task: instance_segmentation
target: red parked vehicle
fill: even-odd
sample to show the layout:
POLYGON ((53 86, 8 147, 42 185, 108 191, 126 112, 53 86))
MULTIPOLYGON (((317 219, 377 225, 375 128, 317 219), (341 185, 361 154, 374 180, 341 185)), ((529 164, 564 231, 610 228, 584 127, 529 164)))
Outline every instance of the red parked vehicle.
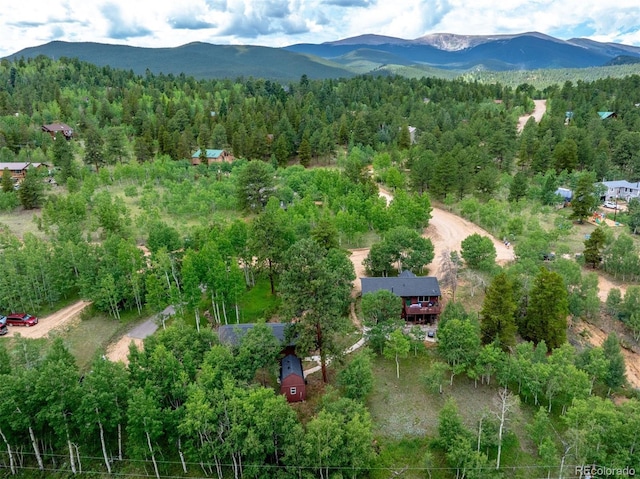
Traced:
POLYGON ((29 327, 38 324, 38 318, 30 315, 26 313, 14 313, 7 315, 7 321, 6 321, 8 325, 17 326, 25 326, 29 327))

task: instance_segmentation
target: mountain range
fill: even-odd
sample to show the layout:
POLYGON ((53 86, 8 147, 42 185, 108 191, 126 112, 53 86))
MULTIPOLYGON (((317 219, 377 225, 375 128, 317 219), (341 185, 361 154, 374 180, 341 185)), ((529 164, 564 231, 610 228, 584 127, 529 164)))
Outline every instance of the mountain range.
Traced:
POLYGON ((562 40, 536 32, 508 35, 477 35, 431 34, 412 40, 376 35, 365 35, 319 44, 304 43, 279 48, 245 45, 217 45, 198 42, 172 48, 147 48, 85 42, 73 43, 58 41, 24 49, 6 57, 7 59, 30 58, 42 55, 55 59, 62 57, 76 58, 101 66, 130 70, 140 75, 146 72, 193 76, 197 78, 222 78, 253 77, 284 81, 299 79, 304 73, 310 78, 335 78, 367 73, 383 74, 393 72, 400 68, 432 74, 435 68, 444 76, 482 70, 497 71, 566 68, 588 68, 619 64, 640 62, 640 47, 613 43, 602 43, 582 38, 562 40))

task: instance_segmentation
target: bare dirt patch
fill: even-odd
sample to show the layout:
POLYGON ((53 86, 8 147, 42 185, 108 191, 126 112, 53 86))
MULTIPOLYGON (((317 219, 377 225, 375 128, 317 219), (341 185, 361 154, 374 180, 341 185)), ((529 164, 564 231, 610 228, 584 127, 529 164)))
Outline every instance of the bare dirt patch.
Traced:
POLYGON ((127 365, 128 361, 129 345, 133 342, 139 350, 142 350, 143 344, 143 340, 138 338, 132 338, 126 334, 116 342, 112 344, 107 348, 106 357, 110 360, 115 362, 120 361, 127 365))
POLYGON ((535 107, 533 112, 530 114, 524 115, 519 118, 517 129, 518 129, 518 132, 521 132, 529 119, 529 118, 533 117, 536 122, 540 122, 541 118, 546 112, 546 100, 534 100, 535 107))
POLYGON ((369 254, 369 248, 360 248, 358 249, 354 249, 348 250, 351 252, 350 259, 354 266, 356 277, 354 284, 354 288, 356 292, 361 292, 361 283, 360 278, 366 276, 365 266, 362 264, 364 260, 369 254))
POLYGON ((32 327, 25 327, 9 326, 9 332, 6 337, 12 337, 19 333, 22 337, 36 339, 48 336, 51 331, 72 327, 75 322, 80 320, 80 313, 91 304, 89 301, 79 301, 71 305, 43 318, 39 318, 38 324, 32 327))
POLYGON ((610 291, 615 288, 620 290, 623 297, 626 293, 627 285, 625 284, 619 284, 613 281, 606 276, 601 272, 597 270, 598 278, 598 296, 601 302, 605 302, 608 296, 610 291))
MULTIPOLYGON (((640 360, 637 354, 630 350, 622 347, 622 352, 625 358, 627 379, 630 385, 635 388, 640 388, 640 360)), ((595 346, 601 346, 609 334, 601 328, 588 323, 582 322, 579 326, 584 333, 582 335, 588 339, 589 343, 595 346)))

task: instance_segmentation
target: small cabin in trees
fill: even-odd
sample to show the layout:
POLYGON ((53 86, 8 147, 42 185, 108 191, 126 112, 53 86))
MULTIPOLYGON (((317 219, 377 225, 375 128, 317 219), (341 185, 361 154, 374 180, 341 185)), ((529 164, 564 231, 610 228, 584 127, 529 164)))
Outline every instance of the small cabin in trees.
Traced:
MULTIPOLYGON (((207 165, 211 165, 213 163, 218 163, 231 162, 235 159, 231 153, 225 150, 215 149, 206 149, 205 153, 207 165)), ((191 165, 198 165, 202 163, 201 152, 200 148, 191 156, 191 165)))
POLYGON ((597 112, 599 116, 602 120, 610 119, 611 118, 617 118, 617 113, 612 111, 600 111, 602 112, 597 112))
POLYGON ((47 165, 43 163, 19 162, 4 162, 0 164, 0 175, 2 175, 5 169, 8 169, 14 181, 21 181, 26 175, 27 171, 29 167, 33 167, 37 169, 47 168, 47 165))
POLYGON ((45 132, 50 134, 51 138, 55 140, 60 133, 67 141, 73 138, 73 129, 69 126, 63 123, 53 123, 51 124, 42 125, 41 129, 45 132))
POLYGON ((288 402, 297 402, 306 400, 306 384, 301 360, 297 355, 289 354, 284 357, 281 361, 280 376, 280 391, 286 398, 288 402))
MULTIPOLYGON (((218 337, 222 343, 234 347, 239 345, 243 337, 247 332, 255 327, 255 323, 247 323, 243 324, 234 324, 222 325, 218 327, 218 337)), ((265 323, 265 324, 283 347, 282 354, 295 354, 295 347, 292 341, 287 341, 287 330, 291 325, 288 323, 265 323)))
MULTIPOLYGON (((279 380, 281 393, 286 397, 288 402, 296 402, 306 400, 306 384, 301 360, 295 353, 295 346, 292 340, 288 339, 289 337, 287 329, 291 326, 287 323, 266 323, 266 326, 270 329, 272 333, 279 341, 282 346, 281 355, 279 380)), ((221 325, 218 329, 218 333, 221 343, 231 346, 238 346, 245 334, 256 325, 248 322, 247 324, 239 324, 221 325)))
POLYGON ((410 322, 432 324, 437 321, 442 310, 441 301, 441 292, 437 278, 429 276, 420 278, 410 271, 405 269, 398 277, 383 277, 361 278, 362 294, 373 293, 380 290, 387 290, 402 298, 402 309, 399 313, 403 319, 410 322))

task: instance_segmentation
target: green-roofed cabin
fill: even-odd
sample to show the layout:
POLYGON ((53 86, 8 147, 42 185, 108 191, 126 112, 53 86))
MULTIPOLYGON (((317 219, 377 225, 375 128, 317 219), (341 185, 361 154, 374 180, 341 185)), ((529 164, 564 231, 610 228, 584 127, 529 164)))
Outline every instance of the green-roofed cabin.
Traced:
MULTIPOLYGON (((235 159, 232 154, 225 150, 215 149, 206 149, 205 154, 207 165, 211 165, 213 163, 218 163, 231 162, 235 159)), ((197 165, 203 163, 202 153, 199 148, 191 157, 191 165, 197 165)))
POLYGON ((614 112, 606 111, 602 111, 604 112, 598 112, 599 117, 603 120, 611 118, 617 118, 617 114, 614 112))

